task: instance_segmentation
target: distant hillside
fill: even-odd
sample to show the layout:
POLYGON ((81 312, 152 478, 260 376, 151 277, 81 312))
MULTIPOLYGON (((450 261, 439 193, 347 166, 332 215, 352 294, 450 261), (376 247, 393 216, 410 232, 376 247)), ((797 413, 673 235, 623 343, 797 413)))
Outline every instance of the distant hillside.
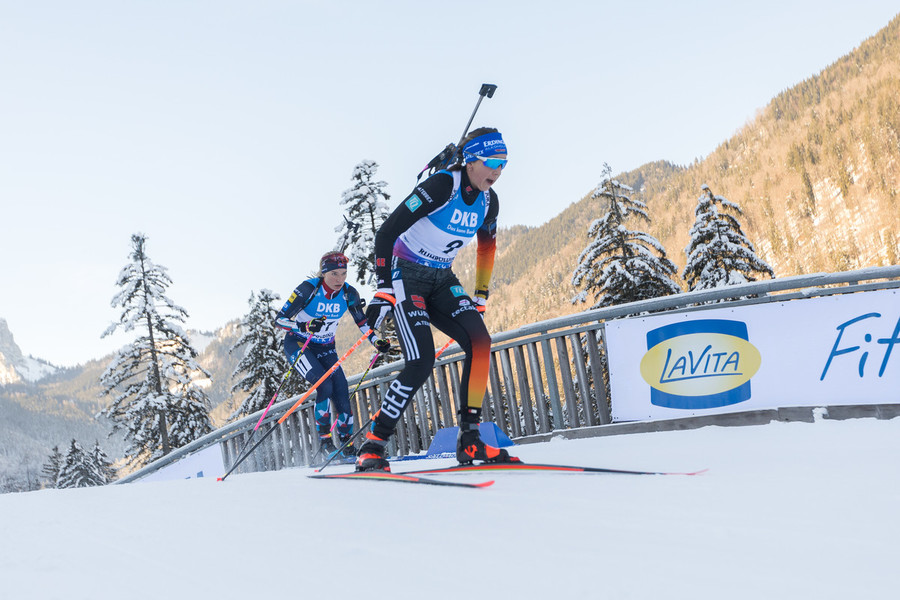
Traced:
POLYGON ((779 94, 754 120, 722 144, 703 161, 670 178, 648 178, 645 186, 655 224, 651 230, 671 252, 671 258, 681 266, 700 186, 706 182, 714 192, 742 205, 746 232, 779 276, 898 263, 900 226, 898 198, 900 191, 900 16, 881 31, 817 75, 779 94))
MULTIPOLYGON (((570 301, 576 291, 571 284, 571 278, 578 256, 587 244, 587 233, 591 223, 605 212, 605 208, 599 203, 590 199, 589 195, 571 204, 558 215, 542 226, 529 228, 518 226, 509 228, 501 227, 498 233, 498 251, 493 272, 487 318, 489 329, 494 332, 504 331, 537 321, 579 312, 590 305, 572 305, 570 301)), ((635 171, 617 176, 638 190, 648 178, 665 179, 677 176, 685 169, 661 161, 646 165, 635 171)), ((473 244, 460 252, 455 269, 466 288, 471 291, 474 281, 475 245, 473 244)))
MULTIPOLYGON (((819 74, 780 94, 752 120, 703 160, 682 168, 661 160, 615 176, 643 194, 653 223, 646 229, 664 245, 671 260, 682 269, 700 187, 704 184, 742 207, 744 231, 779 277, 812 272, 837 271, 900 263, 900 17, 896 17, 888 26, 819 74)), ((541 227, 501 229, 487 317, 489 328, 496 333, 539 320, 585 310, 589 304, 571 305, 568 300, 576 293, 570 280, 580 252, 586 247, 588 226, 606 210, 586 191, 586 195, 541 227)), ((455 267, 470 290, 473 275, 474 247, 462 251, 455 267)), ((597 156, 598 176, 603 162, 613 163, 615 157, 597 156)))
MULTIPOLYGON (((105 452, 114 460, 123 457, 124 442, 120 433, 109 439, 110 424, 93 417, 108 404, 108 398, 100 396, 99 378, 111 360, 110 356, 76 367, 61 370, 34 383, 25 381, 0 386, 0 493, 4 487, 4 480, 34 479, 54 446, 58 446, 63 452, 73 437, 85 446, 92 446, 95 440, 99 441, 105 452)), ((224 423, 231 411, 227 401, 232 383, 230 376, 241 357, 227 353, 240 336, 238 324, 236 319, 213 334, 188 333, 198 338, 198 348, 204 347, 199 357, 199 363, 211 373, 211 379, 206 381, 205 388, 213 405, 212 418, 217 427, 224 423)))
POLYGON ((108 425, 94 419, 94 414, 103 407, 96 395, 98 390, 97 379, 103 367, 99 361, 92 361, 80 367, 63 370, 37 383, 25 382, 0 386, 0 492, 4 478, 17 479, 36 478, 52 447, 57 446, 65 453, 71 439, 76 439, 86 448, 98 441, 110 457, 114 458, 121 454, 123 443, 120 437, 108 439, 108 425))

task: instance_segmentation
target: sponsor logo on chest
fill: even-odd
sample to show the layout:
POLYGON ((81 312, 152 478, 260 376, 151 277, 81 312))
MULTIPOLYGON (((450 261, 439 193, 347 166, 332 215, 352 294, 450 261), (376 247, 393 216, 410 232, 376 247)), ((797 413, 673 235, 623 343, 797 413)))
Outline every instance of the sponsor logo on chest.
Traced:
POLYGON ((319 302, 316 309, 317 314, 324 315, 340 315, 342 306, 340 302, 319 302))
POLYGON ((450 223, 456 225, 461 225, 465 227, 474 228, 478 226, 478 213, 472 212, 462 211, 458 209, 454 209, 453 213, 450 220, 450 223))

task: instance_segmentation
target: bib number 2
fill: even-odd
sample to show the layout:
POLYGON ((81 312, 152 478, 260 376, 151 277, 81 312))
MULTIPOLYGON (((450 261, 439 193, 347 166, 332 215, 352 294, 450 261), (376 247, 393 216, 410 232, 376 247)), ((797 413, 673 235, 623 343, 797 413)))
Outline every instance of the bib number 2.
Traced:
POLYGON ((455 250, 457 250, 465 244, 460 240, 455 240, 447 244, 445 251, 444 249, 444 254, 449 254, 455 250))

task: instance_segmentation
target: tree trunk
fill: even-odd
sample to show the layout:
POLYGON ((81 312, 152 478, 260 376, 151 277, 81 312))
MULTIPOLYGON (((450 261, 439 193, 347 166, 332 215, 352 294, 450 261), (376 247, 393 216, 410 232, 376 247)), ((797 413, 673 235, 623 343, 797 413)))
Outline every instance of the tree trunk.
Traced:
MULTIPOLYGON (((152 366, 155 388, 158 397, 162 397, 162 391, 161 376, 156 348, 152 321, 149 314, 146 315, 147 323, 152 366)), ((167 455, 170 451, 167 428, 167 422, 166 411, 163 409, 159 409, 159 428, 160 440, 162 447, 163 456, 167 455)), ((143 278, 143 282, 145 293, 145 297, 150 298, 150 293, 146 281, 147 276, 144 267, 143 257, 141 257, 141 267, 143 278)))

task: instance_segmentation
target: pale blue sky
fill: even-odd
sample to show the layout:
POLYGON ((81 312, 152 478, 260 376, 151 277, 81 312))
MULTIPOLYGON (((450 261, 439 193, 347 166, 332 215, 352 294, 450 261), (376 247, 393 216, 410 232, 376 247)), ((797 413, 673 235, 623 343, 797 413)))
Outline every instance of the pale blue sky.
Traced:
POLYGON ((779 92, 820 71, 886 25, 900 10, 893 1, 621 2, 492 0, 445 3, 415 1, 377 2, 85 1, 0 1, 0 310, 23 352, 66 366, 101 357, 134 337, 99 338, 118 313, 110 307, 118 271, 127 263, 131 233, 147 233, 149 255, 175 279, 168 295, 190 313, 189 327, 210 330, 246 313, 250 292, 266 287, 286 297, 334 244, 341 192, 349 187, 352 168, 364 158, 377 161, 394 205, 409 192, 421 167, 448 142, 458 141, 484 81, 499 85, 494 97, 483 102, 473 125, 499 126, 509 146, 511 163, 496 187, 501 199, 500 225, 541 225, 596 186, 603 161, 617 173, 660 158, 684 165, 713 151, 779 92))

